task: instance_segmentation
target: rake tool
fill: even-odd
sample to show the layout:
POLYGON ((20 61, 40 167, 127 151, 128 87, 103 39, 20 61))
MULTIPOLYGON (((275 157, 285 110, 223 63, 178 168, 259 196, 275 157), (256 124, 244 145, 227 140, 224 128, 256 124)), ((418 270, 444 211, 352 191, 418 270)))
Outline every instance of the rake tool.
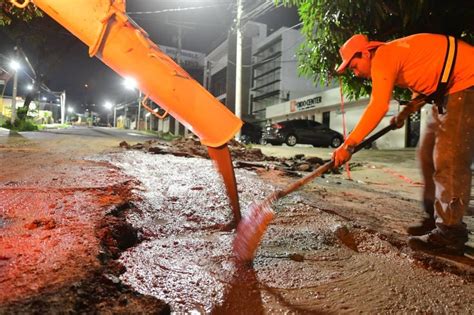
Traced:
MULTIPOLYGON (((334 161, 331 160, 319 167, 311 173, 282 190, 276 191, 269 196, 260 203, 252 203, 249 207, 248 214, 239 223, 233 245, 234 254, 239 261, 251 261, 254 257, 255 253, 268 225, 275 215, 274 211, 271 209, 271 205, 277 200, 293 192, 302 186, 325 173, 334 167, 334 161)), ((368 146, 381 137, 390 131, 401 127, 403 124, 397 126, 397 122, 392 123, 371 136, 367 138, 355 147, 353 154, 368 146)), ((425 103, 425 97, 421 96, 410 101, 402 111, 397 115, 397 121, 402 122, 412 113, 420 109, 425 103)))

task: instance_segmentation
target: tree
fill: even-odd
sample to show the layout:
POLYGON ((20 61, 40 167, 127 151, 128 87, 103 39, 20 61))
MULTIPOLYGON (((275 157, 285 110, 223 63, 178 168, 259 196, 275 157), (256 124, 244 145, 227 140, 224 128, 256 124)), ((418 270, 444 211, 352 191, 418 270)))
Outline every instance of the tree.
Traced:
MULTIPOLYGON (((388 41, 397 38, 417 33, 435 33, 452 35, 472 44, 474 40, 474 0, 452 0, 448 1, 426 0, 285 0, 274 0, 278 3, 297 6, 299 14, 303 24, 302 32, 306 39, 299 51, 299 72, 304 75, 323 85, 328 84, 333 80, 335 73, 334 69, 340 62, 338 51, 339 47, 352 35, 358 33, 367 34, 371 40, 388 41)), ((351 74, 347 72, 342 76, 345 94, 354 99, 370 93, 370 83, 356 78, 351 74)))
POLYGON ((2 1, 0 4, 0 26, 11 25, 12 21, 16 19, 25 21, 29 21, 38 16, 42 16, 41 12, 36 6, 32 5, 28 5, 26 8, 22 9, 17 8, 8 1, 2 1))

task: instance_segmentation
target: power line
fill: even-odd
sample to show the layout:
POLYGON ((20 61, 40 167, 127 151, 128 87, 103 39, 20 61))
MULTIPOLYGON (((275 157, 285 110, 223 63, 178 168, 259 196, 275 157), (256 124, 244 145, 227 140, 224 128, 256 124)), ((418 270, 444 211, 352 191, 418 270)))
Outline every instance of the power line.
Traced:
POLYGON ((127 12, 128 15, 136 15, 155 14, 166 13, 175 12, 188 11, 201 9, 214 8, 228 5, 228 3, 222 3, 220 4, 211 5, 205 6, 199 6, 180 8, 174 8, 159 10, 155 11, 151 11, 131 12, 127 12))
POLYGON ((262 4, 251 11, 247 13, 243 16, 243 19, 250 20, 258 17, 283 6, 283 4, 277 5, 276 7, 272 1, 267 1, 262 4))

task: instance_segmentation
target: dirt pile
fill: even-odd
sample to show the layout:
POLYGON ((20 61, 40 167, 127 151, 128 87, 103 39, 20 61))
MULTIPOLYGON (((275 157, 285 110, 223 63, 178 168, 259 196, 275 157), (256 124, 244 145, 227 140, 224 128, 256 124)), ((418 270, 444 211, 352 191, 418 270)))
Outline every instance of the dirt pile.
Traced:
MULTIPOLYGON (((236 168, 259 169, 257 168, 272 169, 277 169, 294 176, 300 176, 307 172, 311 172, 323 164, 328 161, 318 157, 306 157, 302 154, 296 155, 290 158, 279 158, 271 156, 266 156, 260 149, 247 146, 235 140, 231 140, 228 144, 236 168)), ((169 154, 184 157, 199 157, 209 159, 207 147, 203 146, 197 138, 193 137, 179 138, 169 142, 158 140, 152 140, 141 143, 130 145, 124 141, 120 143, 120 147, 130 150, 139 150, 155 154, 169 154)))
MULTIPOLYGON (((207 147, 202 145, 198 139, 194 137, 188 137, 184 138, 179 138, 168 142, 160 140, 150 140, 143 143, 138 143, 134 145, 130 145, 124 141, 119 144, 121 148, 136 150, 141 150, 155 154, 171 154, 176 156, 209 158, 207 147)), ((256 161, 274 161, 278 159, 277 158, 265 156, 260 149, 254 148, 250 148, 232 139, 228 144, 233 160, 256 161)))

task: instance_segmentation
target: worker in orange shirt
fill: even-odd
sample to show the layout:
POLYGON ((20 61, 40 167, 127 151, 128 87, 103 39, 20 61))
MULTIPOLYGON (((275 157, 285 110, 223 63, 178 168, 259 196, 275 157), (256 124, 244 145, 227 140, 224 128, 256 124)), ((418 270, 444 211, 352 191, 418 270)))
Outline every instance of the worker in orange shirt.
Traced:
MULTIPOLYGON (((339 50, 343 62, 336 71, 342 73, 349 68, 356 76, 372 80, 372 92, 369 103, 358 123, 343 144, 333 152, 333 158, 336 168, 350 159, 354 147, 373 131, 387 113, 394 86, 410 89, 416 95, 420 94, 429 96, 438 91, 437 104, 432 105, 427 127, 419 146, 418 153, 424 180, 423 201, 424 209, 428 216, 421 224, 408 227, 407 232, 411 235, 408 240, 408 244, 412 249, 445 250, 461 255, 468 238, 468 232, 462 220, 469 203, 471 186, 471 166, 474 147, 474 47, 457 39, 457 53, 454 53, 455 58, 449 58, 452 62, 452 71, 444 89, 439 89, 439 82, 445 78, 445 69, 452 43, 447 36, 434 34, 417 34, 384 43, 371 41, 364 35, 359 34, 351 37, 339 50)), ((399 127, 403 126, 403 122, 395 116, 391 121, 399 127)))

